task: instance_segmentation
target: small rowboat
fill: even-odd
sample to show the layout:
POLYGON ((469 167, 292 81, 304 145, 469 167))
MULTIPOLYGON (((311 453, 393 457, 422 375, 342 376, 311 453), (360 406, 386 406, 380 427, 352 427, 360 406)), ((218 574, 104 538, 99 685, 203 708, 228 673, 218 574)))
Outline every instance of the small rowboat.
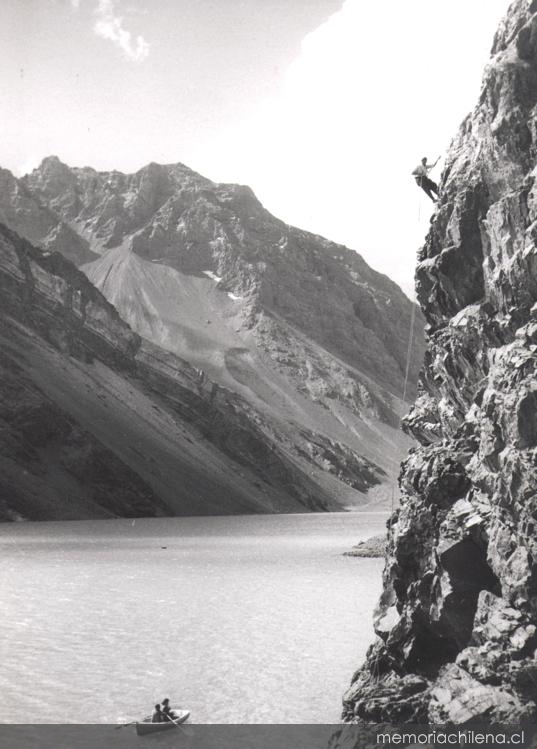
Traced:
POLYGON ((175 728, 187 720, 190 715, 190 712, 186 710, 173 710, 177 717, 173 721, 169 721, 158 723, 152 723, 150 717, 140 722, 136 722, 136 729, 137 735, 142 736, 168 730, 175 728))

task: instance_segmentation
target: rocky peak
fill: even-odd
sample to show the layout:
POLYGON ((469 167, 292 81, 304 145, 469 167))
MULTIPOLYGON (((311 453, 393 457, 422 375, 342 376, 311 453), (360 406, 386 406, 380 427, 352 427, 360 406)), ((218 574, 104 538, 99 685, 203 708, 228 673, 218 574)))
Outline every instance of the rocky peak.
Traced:
POLYGON ((61 174, 65 174, 69 175, 70 171, 68 166, 55 155, 50 155, 43 158, 39 166, 32 172, 38 172, 44 175, 48 174, 50 176, 61 174))
POLYGON ((26 176, 25 181, 35 189, 43 192, 52 198, 56 197, 64 192, 73 190, 76 183, 72 170, 56 156, 49 156, 44 158, 39 166, 26 176))
MULTIPOLYGON (((78 264, 95 259, 96 255, 90 250, 87 240, 75 232, 67 223, 63 222, 54 209, 36 191, 31 188, 25 178, 17 179, 7 170, 1 169, 0 174, 0 221, 7 225, 21 236, 47 251, 60 251, 78 264)), ((55 195, 63 195, 62 200, 71 204, 74 200, 70 176, 65 175, 65 167, 53 156, 50 168, 54 171, 56 162, 60 165, 59 171, 63 176, 51 179, 51 183, 55 185, 55 195)), ((50 203, 54 202, 51 198, 50 203)))
POLYGON ((344 698, 344 716, 348 721, 436 723, 497 722, 533 722, 537 716, 537 587, 535 518, 537 513, 537 189, 536 185, 537 139, 534 108, 537 100, 537 2, 515 0, 498 30, 477 108, 463 122, 449 152, 440 187, 441 196, 416 272, 418 297, 428 324, 427 349, 419 399, 404 424, 419 443, 403 464, 400 480, 403 503, 391 521, 383 592, 375 618, 378 638, 344 698))
POLYGON ((6 169, 0 167, 0 185, 2 190, 9 189, 15 189, 18 184, 18 181, 10 171, 6 169))

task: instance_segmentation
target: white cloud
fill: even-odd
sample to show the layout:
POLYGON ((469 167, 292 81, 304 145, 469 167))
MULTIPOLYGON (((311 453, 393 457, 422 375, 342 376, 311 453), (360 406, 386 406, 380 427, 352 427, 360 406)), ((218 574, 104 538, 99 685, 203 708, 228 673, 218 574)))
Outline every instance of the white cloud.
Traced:
POLYGON ((146 59, 149 53, 149 45, 143 36, 139 35, 135 37, 123 26, 123 18, 117 15, 115 9, 113 0, 99 0, 97 5, 96 12, 97 19, 94 26, 95 33, 102 38, 110 41, 122 50, 123 54, 129 61, 140 62, 146 59))

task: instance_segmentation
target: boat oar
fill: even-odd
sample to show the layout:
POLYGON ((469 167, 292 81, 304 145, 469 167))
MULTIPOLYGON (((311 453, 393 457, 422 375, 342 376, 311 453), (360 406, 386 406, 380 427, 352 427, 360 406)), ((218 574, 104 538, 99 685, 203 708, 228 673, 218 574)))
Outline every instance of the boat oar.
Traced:
MULTIPOLYGON (((139 721, 135 720, 124 724, 119 725, 114 727, 115 730, 121 729, 121 728, 136 724, 139 721)), ((145 716, 146 717, 142 719, 145 720, 146 720, 152 716, 145 716)))
POLYGON ((115 730, 121 729, 121 728, 129 726, 134 724, 138 721, 131 721, 131 722, 119 725, 114 727, 115 730))
POLYGON ((180 720, 179 716, 178 718, 173 718, 169 716, 166 716, 166 719, 162 722, 166 723, 167 722, 172 723, 177 727, 179 727, 180 723, 178 721, 180 720))
POLYGON ((192 728, 193 727, 186 723, 182 723, 184 724, 177 724, 177 728, 186 736, 190 738, 194 736, 194 733, 192 728))
MULTIPOLYGON (((169 717, 167 718, 168 722, 170 722, 174 724, 176 728, 177 728, 183 733, 188 736, 190 735, 185 729, 183 725, 180 721, 181 721, 181 716, 176 717, 178 718, 173 719, 169 717)), ((186 727, 189 728, 189 726, 186 727)))

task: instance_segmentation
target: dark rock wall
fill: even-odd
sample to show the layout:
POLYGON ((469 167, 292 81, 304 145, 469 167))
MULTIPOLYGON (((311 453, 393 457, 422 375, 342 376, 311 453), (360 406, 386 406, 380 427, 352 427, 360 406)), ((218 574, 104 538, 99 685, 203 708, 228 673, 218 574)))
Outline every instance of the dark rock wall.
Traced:
POLYGON ((44 253, 19 237, 5 226, 0 225, 0 268, 2 280, 2 294, 0 300, 0 308, 36 329, 48 340, 66 353, 85 357, 90 360, 97 355, 103 362, 122 367, 129 367, 140 344, 140 338, 121 319, 115 309, 74 265, 58 253, 44 253))
POLYGON ((404 426, 419 442, 403 465, 400 480, 403 503, 391 522, 383 591, 375 622, 378 638, 344 698, 344 719, 352 721, 462 722, 535 720, 537 714, 537 185, 535 180, 537 149, 537 2, 516 0, 498 30, 477 107, 463 123, 450 149, 441 184, 441 198, 419 261, 416 278, 418 297, 427 322, 427 352, 419 397, 404 426))

